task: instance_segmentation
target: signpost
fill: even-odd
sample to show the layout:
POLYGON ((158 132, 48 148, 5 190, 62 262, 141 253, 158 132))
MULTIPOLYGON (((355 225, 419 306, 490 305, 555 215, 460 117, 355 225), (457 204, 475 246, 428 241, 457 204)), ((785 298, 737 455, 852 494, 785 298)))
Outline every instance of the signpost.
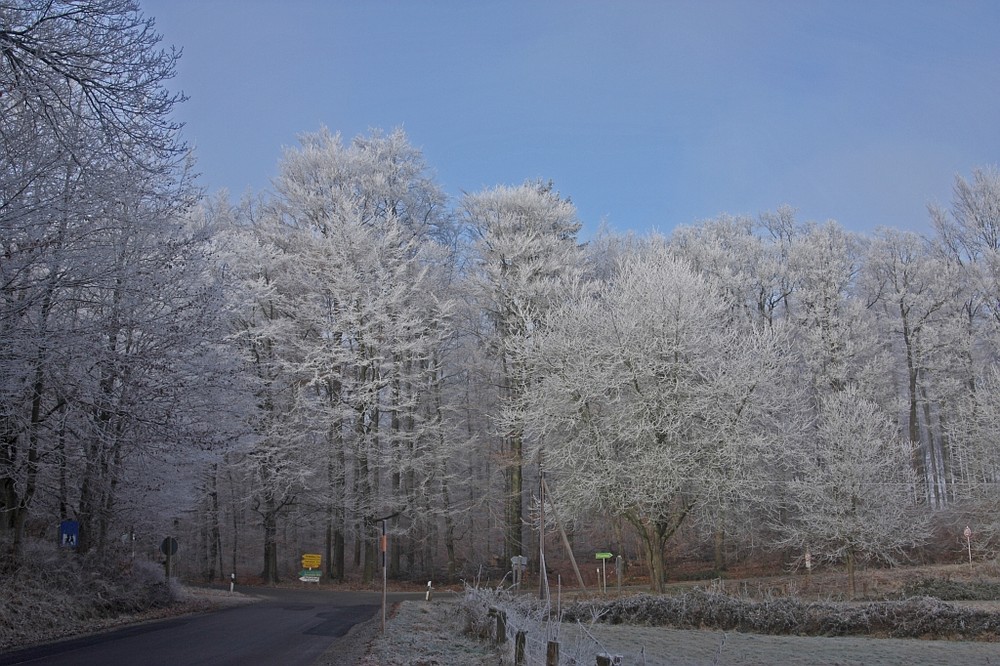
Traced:
POLYGON ((400 511, 381 518, 365 518, 366 525, 373 525, 380 522, 381 524, 380 530, 379 547, 381 553, 382 577, 382 621, 381 630, 384 635, 386 627, 387 580, 387 556, 388 546, 387 521, 400 515, 400 511))
POLYGON ((178 541, 173 537, 169 536, 164 538, 160 545, 160 551, 166 556, 165 565, 165 575, 168 582, 171 577, 171 571, 172 557, 178 552, 178 541))
POLYGON ((527 556, 515 556, 511 558, 513 577, 515 589, 519 590, 522 580, 524 571, 526 570, 527 560, 527 556))
POLYGON ((312 583, 320 583, 321 571, 313 569, 302 569, 299 573, 299 580, 303 582, 312 583))
POLYGON ((383 581, 382 592, 382 616, 381 629, 384 635, 386 628, 386 610, 387 586, 387 519, 381 519, 381 528, 380 547, 381 553, 383 581))
POLYGON ((596 555, 596 559, 601 560, 602 566, 599 572, 601 576, 600 586, 601 586, 604 593, 606 593, 606 564, 607 560, 612 558, 613 554, 610 552, 598 552, 596 555))
POLYGON ((321 578, 321 571, 320 569, 322 558, 320 554, 302 554, 301 561, 302 569, 299 573, 299 580, 303 582, 312 583, 319 583, 321 578))

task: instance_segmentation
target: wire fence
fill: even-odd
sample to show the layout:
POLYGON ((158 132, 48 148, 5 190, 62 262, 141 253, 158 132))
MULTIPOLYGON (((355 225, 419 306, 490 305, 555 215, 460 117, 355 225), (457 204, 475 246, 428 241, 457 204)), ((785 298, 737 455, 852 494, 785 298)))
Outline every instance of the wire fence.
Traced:
POLYGON ((465 604, 470 616, 470 623, 476 634, 496 645, 504 657, 504 662, 516 666, 557 666, 561 664, 595 664, 599 666, 615 666, 623 664, 646 664, 645 648, 640 645, 629 651, 609 651, 591 630, 592 626, 600 618, 596 615, 588 625, 582 622, 562 623, 559 612, 546 602, 513 594, 505 590, 468 587, 466 591, 465 604))

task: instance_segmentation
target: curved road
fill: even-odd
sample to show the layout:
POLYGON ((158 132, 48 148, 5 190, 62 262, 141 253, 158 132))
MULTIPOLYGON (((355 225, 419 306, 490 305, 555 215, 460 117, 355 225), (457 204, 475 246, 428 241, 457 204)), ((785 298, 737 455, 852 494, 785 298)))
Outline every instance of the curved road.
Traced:
MULTIPOLYGON (((381 594, 313 589, 255 588, 251 594, 263 598, 261 602, 129 627, 91 636, 21 650, 0 656, 0 665, 20 664, 82 666, 136 665, 143 666, 188 666, 258 665, 309 666, 354 625, 374 617, 381 609, 381 594)), ((420 594, 397 594, 389 594, 389 603, 403 599, 423 598, 420 594)))

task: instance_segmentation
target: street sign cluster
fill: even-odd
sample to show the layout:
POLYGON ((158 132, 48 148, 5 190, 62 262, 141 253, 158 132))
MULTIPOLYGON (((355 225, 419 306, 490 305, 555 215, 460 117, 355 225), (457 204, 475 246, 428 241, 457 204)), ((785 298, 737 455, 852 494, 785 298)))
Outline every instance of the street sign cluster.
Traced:
POLYGON ((301 561, 302 569, 299 573, 299 580, 303 582, 320 582, 321 574, 320 568, 322 559, 320 554, 302 554, 301 561))

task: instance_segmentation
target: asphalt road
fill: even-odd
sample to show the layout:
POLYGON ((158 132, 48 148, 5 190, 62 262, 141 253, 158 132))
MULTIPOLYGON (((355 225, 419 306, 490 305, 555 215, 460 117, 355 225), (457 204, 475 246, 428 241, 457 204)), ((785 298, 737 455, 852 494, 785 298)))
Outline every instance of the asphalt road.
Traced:
MULTIPOLYGON (((189 666, 258 665, 309 666, 355 624, 373 618, 381 609, 381 595, 376 593, 330 591, 317 589, 255 588, 251 593, 262 598, 261 602, 195 615, 138 625, 100 634, 26 649, 0 656, 0 666, 16 664, 94 666, 189 666)), ((421 594, 389 594, 389 603, 402 599, 421 598, 421 594)))

